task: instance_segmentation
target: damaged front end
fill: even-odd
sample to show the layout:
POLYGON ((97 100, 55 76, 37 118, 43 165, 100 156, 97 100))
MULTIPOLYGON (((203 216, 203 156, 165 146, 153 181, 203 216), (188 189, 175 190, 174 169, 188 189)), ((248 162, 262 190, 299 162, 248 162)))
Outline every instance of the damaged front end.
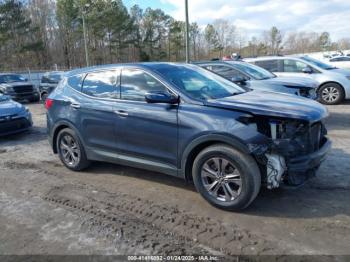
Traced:
POLYGON ((299 185, 303 183, 309 178, 315 175, 315 172, 325 158, 331 147, 331 143, 326 136, 327 131, 322 120, 314 122, 292 119, 252 116, 239 120, 250 126, 254 125, 257 131, 267 137, 268 145, 264 146, 264 149, 254 150, 253 154, 259 164, 263 176, 263 180, 269 189, 280 187, 281 181, 289 185, 299 185))

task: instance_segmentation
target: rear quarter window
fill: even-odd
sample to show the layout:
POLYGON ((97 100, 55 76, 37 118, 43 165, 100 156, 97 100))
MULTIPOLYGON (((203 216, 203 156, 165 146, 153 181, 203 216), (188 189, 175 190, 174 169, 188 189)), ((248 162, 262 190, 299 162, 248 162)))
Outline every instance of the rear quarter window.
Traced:
POLYGON ((85 75, 75 75, 68 77, 67 82, 68 86, 78 91, 81 91, 82 85, 82 80, 84 76, 85 75))

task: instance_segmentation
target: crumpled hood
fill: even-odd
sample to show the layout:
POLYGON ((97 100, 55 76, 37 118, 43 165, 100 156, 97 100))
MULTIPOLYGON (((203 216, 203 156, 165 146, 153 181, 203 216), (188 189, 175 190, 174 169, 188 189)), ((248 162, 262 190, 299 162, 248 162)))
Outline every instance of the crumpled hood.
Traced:
POLYGON ((4 116, 13 115, 17 114, 24 110, 24 106, 12 100, 4 100, 4 101, 0 99, 0 117, 4 116))
POLYGON ((302 77, 275 77, 277 78, 273 78, 262 80, 262 81, 268 84, 277 85, 281 85, 291 87, 301 88, 299 87, 307 88, 311 89, 311 88, 315 89, 318 87, 318 83, 315 81, 314 80, 302 77))
POLYGON ((248 112, 254 115, 267 116, 279 117, 297 119, 312 122, 318 121, 328 116, 327 108, 315 101, 305 98, 292 95, 289 95, 271 92, 265 92, 253 90, 245 93, 224 98, 206 101, 204 105, 230 109, 248 112))

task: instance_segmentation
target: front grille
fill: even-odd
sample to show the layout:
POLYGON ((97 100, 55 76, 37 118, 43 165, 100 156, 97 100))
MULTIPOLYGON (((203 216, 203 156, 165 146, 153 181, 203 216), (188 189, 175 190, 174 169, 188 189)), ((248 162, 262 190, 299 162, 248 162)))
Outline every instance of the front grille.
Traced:
POLYGON ((29 121, 24 118, 18 118, 20 119, 16 119, 8 121, 2 122, 4 121, 0 121, 0 134, 4 134, 12 132, 14 132, 17 130, 25 129, 25 128, 29 127, 29 121))
POLYGON ((310 128, 309 138, 310 144, 310 150, 313 152, 317 151, 320 147, 321 140, 321 136, 322 124, 320 123, 314 123, 310 128))
POLYGON ((33 92, 33 86, 31 85, 27 85, 23 86, 17 86, 13 87, 13 90, 18 94, 24 93, 28 93, 33 92))

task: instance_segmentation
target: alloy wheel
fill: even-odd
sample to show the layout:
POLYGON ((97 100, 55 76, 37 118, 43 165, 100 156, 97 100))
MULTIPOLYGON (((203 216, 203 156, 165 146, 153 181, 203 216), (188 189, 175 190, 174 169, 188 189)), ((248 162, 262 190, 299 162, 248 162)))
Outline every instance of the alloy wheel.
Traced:
POLYGON ((322 90, 322 94, 321 95, 323 100, 327 102, 328 103, 332 103, 339 99, 340 94, 338 89, 335 87, 329 86, 331 87, 326 87, 322 90))
POLYGON ((66 164, 73 167, 77 165, 79 163, 80 159, 80 154, 81 156, 80 150, 77 143, 73 137, 71 135, 65 134, 60 141, 60 146, 61 154, 63 159, 66 164))
POLYGON ((214 157, 207 160, 203 165, 201 171, 201 176, 202 182, 204 186, 208 193, 219 201, 228 202, 234 201, 240 194, 242 189, 242 180, 240 172, 232 162, 224 158, 220 157, 214 157))

